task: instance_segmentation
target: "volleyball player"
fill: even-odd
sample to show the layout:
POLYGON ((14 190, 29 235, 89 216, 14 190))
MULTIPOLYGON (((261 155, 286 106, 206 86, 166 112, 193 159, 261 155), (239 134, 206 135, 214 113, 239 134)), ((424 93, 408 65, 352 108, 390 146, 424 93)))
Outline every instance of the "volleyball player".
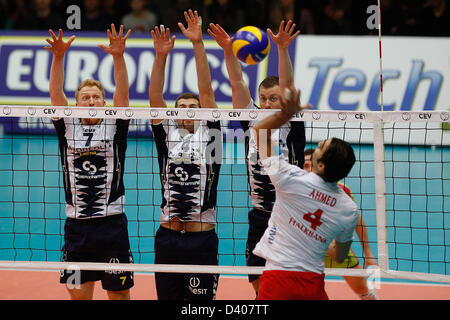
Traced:
MULTIPOLYGON (((152 120, 152 129, 158 154, 162 190, 161 225, 155 236, 155 264, 177 264, 218 265, 218 237, 215 229, 216 217, 215 209, 219 174, 222 154, 222 136, 220 128, 220 121, 166 120, 152 120)), ((199 95, 191 93, 182 94, 176 99, 175 108, 217 108, 211 81, 210 71, 202 38, 201 18, 196 11, 190 10, 184 13, 187 24, 187 29, 182 23, 178 24, 184 35, 192 42, 196 66, 199 95)), ((158 300, 172 300, 211 300, 215 298, 219 274, 187 273, 170 273, 156 272, 155 277, 158 300)), ((149 88, 150 107, 167 107, 163 96, 164 74, 167 57, 174 46, 175 36, 170 36, 170 30, 161 26, 151 30, 156 54, 152 69, 149 88)))
POLYGON ((337 262, 342 263, 347 257, 352 242, 353 234, 358 218, 358 210, 356 205, 336 183, 347 175, 355 163, 355 157, 352 147, 345 141, 335 138, 330 138, 319 143, 312 157, 312 173, 308 172, 287 162, 284 157, 272 151, 272 141, 270 132, 277 129, 292 117, 294 113, 301 110, 299 92, 292 86, 289 91, 291 97, 281 102, 282 110, 269 116, 254 126, 261 161, 276 189, 276 199, 266 231, 254 250, 255 254, 267 260, 261 279, 258 299, 291 300, 312 299, 317 300, 328 299, 324 286, 324 260, 326 252, 337 262))
MULTIPOLYGON (((256 105, 252 98, 248 87, 243 77, 241 65, 232 50, 232 39, 220 25, 211 23, 208 32, 224 50, 224 56, 232 90, 232 100, 233 108, 240 109, 280 109, 280 92, 294 83, 293 71, 288 49, 292 41, 297 37, 300 31, 294 33, 295 25, 290 19, 288 22, 282 21, 276 36, 269 28, 267 31, 273 41, 277 45, 279 62, 279 76, 269 76, 260 83, 258 90, 260 106, 256 105)), ((246 133, 245 143, 247 170, 253 209, 248 213, 249 228, 246 246, 246 266, 264 266, 266 260, 253 254, 253 250, 256 244, 260 239, 267 227, 275 199, 275 189, 260 162, 260 158, 256 146, 256 138, 250 129, 258 122, 252 121, 240 122, 246 133)), ((290 163, 302 168, 304 159, 303 153, 305 145, 305 133, 304 122, 288 122, 274 133, 285 158, 290 163)), ((259 287, 259 275, 248 275, 257 296, 259 287)))
MULTIPOLYGON (((58 137, 63 176, 67 217, 64 230, 63 262, 82 262, 133 263, 130 249, 126 217, 124 211, 124 192, 123 175, 129 120, 113 119, 62 118, 53 120, 58 137)), ((61 274, 60 282, 65 284, 72 299, 92 299, 95 282, 100 280, 110 299, 130 299, 130 289, 134 284, 132 272, 108 271, 64 270, 61 274)), ((123 25, 117 35, 114 25, 110 25, 112 29, 107 31, 109 39, 109 46, 98 45, 106 52, 112 55, 114 63, 114 77, 116 88, 113 98, 113 107, 127 107, 129 103, 129 87, 126 66, 124 58, 125 44, 130 32, 123 36, 123 25)), ((66 43, 62 39, 62 29, 57 37, 50 29, 51 39, 45 39, 51 45, 45 48, 53 53, 53 57, 50 74, 49 90, 52 106, 68 106, 68 101, 63 90, 64 76, 64 56, 76 36, 72 36, 66 43)), ((104 90, 100 82, 88 78, 80 84, 75 94, 76 106, 93 108, 106 106, 104 90)))
MULTIPOLYGON (((363 300, 378 300, 378 296, 374 288, 369 288, 365 277, 344 276, 343 278, 354 292, 363 300)), ((355 230, 361 243, 365 257, 365 267, 370 266, 376 267, 376 261, 369 244, 367 228, 360 212, 358 215, 358 222, 355 230)), ((351 248, 348 256, 343 263, 338 263, 332 260, 329 255, 325 255, 325 268, 355 268, 362 269, 358 259, 351 248)), ((304 153, 304 169, 309 172, 311 172, 312 160, 311 160, 314 149, 306 149, 304 153)), ((345 191, 346 194, 355 202, 352 192, 350 188, 341 182, 338 182, 338 186, 345 191)))

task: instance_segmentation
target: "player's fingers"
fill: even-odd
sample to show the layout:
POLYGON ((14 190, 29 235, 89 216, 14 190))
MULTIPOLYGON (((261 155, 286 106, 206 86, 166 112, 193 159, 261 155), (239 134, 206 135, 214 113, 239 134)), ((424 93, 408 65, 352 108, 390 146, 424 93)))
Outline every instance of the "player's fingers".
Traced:
POLYGON ((161 37, 165 37, 165 33, 166 31, 165 26, 161 24, 159 30, 160 35, 161 37))
POLYGON ((293 20, 288 20, 288 21, 285 26, 285 30, 288 31, 291 27, 293 22, 291 21, 293 20))
POLYGON ((300 34, 300 30, 298 30, 295 34, 290 37, 291 39, 291 40, 295 38, 300 34))
POLYGON ((110 52, 109 48, 101 44, 99 44, 98 47, 99 47, 105 51, 105 52, 109 53, 110 52))
MULTIPOLYGON (((160 27, 156 26, 155 25, 154 32, 157 38, 160 38, 161 35, 160 31, 160 27)), ((162 28, 162 25, 161 26, 162 28)))
POLYGON ((69 47, 74 40, 75 40, 76 36, 74 35, 70 37, 67 43, 67 44, 69 47))
POLYGON ((123 25, 120 25, 120 27, 118 37, 121 38, 122 38, 123 34, 123 25))
POLYGON ((115 27, 115 25, 113 24, 111 24, 111 32, 114 37, 117 37, 117 33, 115 27))
POLYGON ((127 40, 131 33, 131 29, 129 29, 126 34, 125 37, 122 38, 125 40, 127 40))
POLYGON ((289 29, 288 33, 291 34, 294 30, 296 26, 295 22, 294 24, 293 22, 289 29))
POLYGON ((215 25, 215 26, 219 32, 223 34, 224 36, 228 36, 228 33, 218 24, 215 25))
POLYGON ((170 28, 166 28, 165 33, 166 38, 169 39, 170 39, 170 28))
POLYGON ((202 20, 201 16, 199 16, 197 11, 195 9, 194 14, 194 23, 195 21, 197 25, 201 25, 202 24, 202 20))
POLYGON ((209 35, 211 35, 215 40, 216 38, 216 36, 213 31, 210 30, 210 28, 208 28, 207 31, 209 35))
POLYGON ((184 33, 186 30, 184 26, 180 21, 178 24, 178 25, 181 31, 184 33))
POLYGON ((218 34, 219 30, 213 23, 210 23, 209 26, 208 31, 209 29, 208 33, 209 31, 210 35, 214 34, 214 35, 218 34))
POLYGON ((192 22, 196 22, 197 18, 198 20, 198 15, 196 10, 194 11, 193 12, 190 8, 189 10, 189 15, 192 21, 192 22))
POLYGON ((190 16, 189 16, 188 12, 184 11, 184 15, 186 20, 189 26, 190 23, 192 23, 191 20, 190 16))
POLYGON ((267 28, 266 32, 267 30, 267 32, 274 42, 275 42, 275 36, 270 28, 267 28))
POLYGON ((56 41, 56 36, 51 28, 50 30, 49 28, 49 32, 53 40, 56 41))
POLYGON ((279 27, 279 33, 283 31, 284 29, 285 22, 286 21, 282 20, 279 27))

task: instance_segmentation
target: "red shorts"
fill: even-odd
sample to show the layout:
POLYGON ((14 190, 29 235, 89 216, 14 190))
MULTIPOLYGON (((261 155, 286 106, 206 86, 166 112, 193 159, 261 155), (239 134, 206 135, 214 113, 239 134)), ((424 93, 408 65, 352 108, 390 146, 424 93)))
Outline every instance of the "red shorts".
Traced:
POLYGON ((278 270, 271 270, 269 271, 264 271, 260 279, 260 285, 258 295, 258 300, 327 300, 329 299, 325 291, 324 284, 324 279, 325 275, 311 272, 288 271, 278 270))

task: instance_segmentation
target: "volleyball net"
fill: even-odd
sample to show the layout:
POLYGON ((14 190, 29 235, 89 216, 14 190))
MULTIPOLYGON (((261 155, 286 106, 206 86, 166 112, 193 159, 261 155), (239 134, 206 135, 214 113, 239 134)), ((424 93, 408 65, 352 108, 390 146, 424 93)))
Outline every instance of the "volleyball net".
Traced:
MULTIPOLYGON (((245 254, 248 226, 248 212, 252 209, 249 188, 244 139, 246 134, 240 123, 244 121, 260 120, 276 110, 189 109, 129 108, 96 108, 2 105, 0 109, 0 269, 33 270, 57 270, 73 268, 75 263, 61 262, 66 207, 63 176, 57 138, 51 118, 85 118, 130 119, 124 174, 125 204, 133 264, 95 263, 76 263, 78 268, 88 270, 112 270, 142 272, 183 272, 233 274, 260 274, 263 268, 245 266, 245 254), (219 266, 167 265, 154 264, 154 238, 160 224, 162 196, 157 151, 150 125, 150 119, 171 119, 220 120, 223 145, 221 168, 217 190, 216 229, 219 239, 219 266)), ((294 115, 291 121, 304 121, 306 130, 306 148, 314 148, 319 141, 333 137, 344 139, 352 144, 356 157, 356 163, 348 176, 342 181, 352 192, 367 228, 366 244, 355 235, 352 248, 362 267, 367 262, 363 246, 369 245, 377 261, 379 277, 450 283, 450 132, 448 128, 449 112, 386 112, 304 111, 294 115)), ((332 276, 374 276, 373 271, 365 269, 327 268, 325 274, 332 276)))

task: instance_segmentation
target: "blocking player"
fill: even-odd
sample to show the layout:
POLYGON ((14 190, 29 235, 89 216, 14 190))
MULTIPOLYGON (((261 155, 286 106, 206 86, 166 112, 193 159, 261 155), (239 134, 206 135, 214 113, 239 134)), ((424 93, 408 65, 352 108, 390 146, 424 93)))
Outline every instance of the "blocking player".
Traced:
POLYGON ((270 131, 277 129, 292 117, 293 113, 301 111, 299 93, 292 85, 289 97, 281 102, 282 109, 258 123, 254 128, 257 139, 257 144, 262 163, 266 169, 276 190, 276 199, 266 231, 254 250, 255 254, 267 260, 261 279, 258 300, 324 300, 328 299, 324 286, 324 260, 326 252, 337 262, 342 263, 347 257, 352 242, 353 234, 358 218, 358 210, 356 205, 336 183, 347 175, 355 163, 355 157, 352 147, 345 141, 335 138, 330 138, 319 143, 312 157, 312 172, 310 173, 294 165, 290 164, 280 155, 272 150, 272 142, 270 131))
MULTIPOLYGON (((80 262, 133 263, 129 242, 127 220, 124 210, 124 190, 123 177, 129 120, 114 119, 68 118, 53 119, 58 138, 63 175, 67 217, 64 228, 63 262, 80 262)), ((60 282, 65 283, 71 299, 93 299, 95 281, 101 280, 103 289, 107 291, 109 299, 130 299, 130 288, 134 285, 133 272, 70 270, 62 270, 60 282)), ((130 32, 123 36, 123 25, 117 35, 115 26, 111 24, 111 32, 108 28, 109 46, 99 45, 105 52, 112 55, 114 63, 114 77, 116 88, 113 98, 113 107, 125 107, 129 106, 128 77, 124 58, 125 44, 130 32)), ((53 54, 50 76, 49 89, 52 106, 68 106, 68 101, 63 90, 64 76, 64 55, 76 37, 72 36, 66 43, 62 38, 62 29, 57 37, 50 29, 51 39, 46 39, 50 46, 45 48, 53 54)), ((85 79, 75 92, 76 106, 93 108, 106 106, 105 92, 100 82, 92 79, 85 79)))
MULTIPOLYGON (((363 300, 378 300, 378 296, 376 290, 373 288, 369 288, 365 277, 360 277, 344 276, 343 278, 354 292, 363 300)), ((366 226, 361 214, 360 212, 358 215, 358 222, 355 230, 360 240, 365 256, 365 267, 370 266, 376 267, 376 261, 370 247, 368 239, 368 234, 366 226)), ((355 268, 362 269, 358 259, 355 255, 352 249, 350 249, 349 254, 343 263, 338 263, 332 260, 329 255, 325 255, 325 268, 355 268)), ((312 155, 315 149, 306 149, 304 153, 304 169, 309 172, 311 172, 312 166, 312 155)), ((354 198, 350 188, 341 182, 338 182, 338 186, 345 191, 345 192, 354 202, 354 198)))
MULTIPOLYGON (((215 210, 217 190, 222 153, 222 136, 220 128, 220 121, 166 120, 152 120, 152 129, 158 153, 162 189, 161 224, 155 236, 155 264, 179 264, 218 265, 218 238, 215 228, 216 221, 215 210)), ((175 108, 217 108, 213 90, 211 84, 211 76, 202 38, 201 18, 196 11, 190 10, 184 13, 187 24, 187 29, 182 23, 178 24, 184 35, 192 42, 196 65, 199 95, 188 93, 180 95, 175 102, 175 108)), ((170 273, 156 272, 155 277, 158 299, 163 300, 173 299, 178 300, 211 300, 215 298, 219 274, 185 273, 170 273)), ((163 94, 165 65, 168 56, 174 46, 175 36, 170 36, 170 30, 162 26, 153 28, 152 34, 156 56, 153 64, 149 88, 150 107, 167 107, 163 94)))
MULTIPOLYGON (((280 93, 294 83, 293 71, 288 48, 301 31, 294 32, 296 24, 289 20, 288 22, 282 21, 277 34, 267 29, 269 35, 278 48, 278 76, 269 76, 260 83, 258 90, 260 106, 257 106, 252 98, 248 87, 242 75, 242 69, 239 61, 232 51, 232 39, 220 25, 211 23, 208 32, 224 50, 224 55, 232 92, 232 100, 233 108, 240 109, 280 109, 280 93)), ((253 254, 253 250, 256 244, 260 239, 267 227, 275 199, 275 189, 261 163, 253 131, 249 129, 256 125, 255 121, 240 122, 246 133, 245 146, 248 177, 253 208, 248 214, 249 228, 246 249, 246 266, 264 266, 266 260, 253 254)), ((302 168, 304 159, 303 154, 305 143, 305 132, 304 123, 291 121, 286 123, 273 133, 273 138, 279 141, 279 146, 287 162, 302 168)), ((248 275, 257 296, 259 288, 259 275, 248 275)))

